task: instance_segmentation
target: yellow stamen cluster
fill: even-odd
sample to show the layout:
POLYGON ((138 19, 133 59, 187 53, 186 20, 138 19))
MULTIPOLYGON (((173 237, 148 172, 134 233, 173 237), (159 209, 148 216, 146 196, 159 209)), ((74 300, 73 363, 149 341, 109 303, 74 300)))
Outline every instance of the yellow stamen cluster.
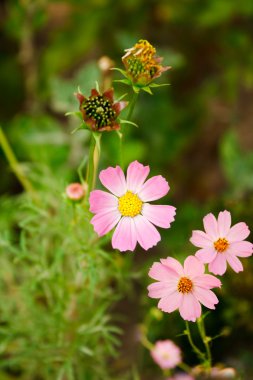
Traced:
POLYGON ((193 286, 193 284, 191 280, 186 277, 181 277, 178 283, 178 285, 177 287, 179 292, 184 293, 188 293, 192 290, 193 286))
POLYGON ((122 216, 130 217, 134 217, 141 213, 143 203, 136 194, 132 193, 131 191, 127 191, 124 195, 119 198, 118 203, 118 209, 120 212, 122 216))
POLYGON ((135 54, 133 55, 138 56, 138 57, 143 63, 147 63, 151 61, 156 53, 156 49, 146 40, 139 40, 139 42, 134 45, 135 54))
POLYGON ((127 71, 135 81, 144 81, 144 83, 149 83, 152 79, 155 74, 160 70, 161 70, 162 66, 158 63, 156 55, 156 49, 146 40, 139 40, 132 49, 127 49, 127 53, 122 59, 127 71))
POLYGON ((215 250, 219 252, 220 253, 224 252, 227 248, 228 248, 229 244, 227 240, 228 239, 223 238, 219 238, 215 243, 214 241, 214 246, 215 250))

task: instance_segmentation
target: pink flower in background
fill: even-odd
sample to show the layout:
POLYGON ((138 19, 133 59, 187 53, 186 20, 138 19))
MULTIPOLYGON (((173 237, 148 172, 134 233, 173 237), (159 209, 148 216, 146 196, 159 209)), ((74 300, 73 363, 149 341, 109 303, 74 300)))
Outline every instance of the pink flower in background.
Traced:
POLYGON ((160 175, 152 177, 146 181, 148 175, 150 170, 149 166, 144 166, 137 161, 134 161, 128 166, 126 179, 122 170, 118 165, 116 168, 111 167, 101 171, 99 177, 101 182, 111 193, 99 190, 92 191, 90 195, 90 211, 95 214, 91 221, 95 230, 99 236, 103 236, 116 226, 112 239, 112 247, 121 251, 134 251, 137 241, 145 251, 156 245, 160 240, 160 235, 154 225, 164 228, 169 228, 172 221, 174 221, 175 211, 175 207, 166 205, 152 205, 148 202, 156 200, 166 195, 169 190, 168 182, 160 175))
POLYGON ((196 256, 204 263, 209 263, 208 270, 217 275, 223 275, 227 268, 227 261, 235 272, 239 272, 243 270, 243 267, 238 257, 248 257, 252 255, 253 251, 253 244, 244 240, 249 236, 250 232, 248 226, 243 222, 238 223, 231 227, 231 214, 227 210, 219 213, 217 220, 214 215, 210 213, 204 217, 203 221, 205 232, 197 230, 193 232, 190 240, 192 244, 200 248, 196 253, 196 256))
POLYGON ((66 191, 67 198, 73 201, 80 201, 85 195, 85 189, 83 185, 79 183, 72 183, 67 186, 65 191, 66 191))
POLYGON ((195 256, 188 256, 184 263, 184 267, 175 259, 171 257, 165 259, 161 259, 159 263, 154 263, 149 272, 150 277, 158 281, 148 286, 149 297, 154 298, 161 298, 158 304, 158 308, 165 312, 169 313, 179 309, 180 314, 183 319, 195 322, 201 315, 201 304, 210 309, 215 309, 214 305, 219 302, 215 294, 210 289, 221 286, 220 280, 209 274, 204 274, 205 269, 204 264, 199 261, 195 256))
POLYGON ((174 342, 170 340, 165 340, 163 341, 157 341, 151 351, 151 355, 154 361, 163 369, 168 369, 175 368, 182 361, 181 352, 181 351, 178 346, 176 346, 174 342))

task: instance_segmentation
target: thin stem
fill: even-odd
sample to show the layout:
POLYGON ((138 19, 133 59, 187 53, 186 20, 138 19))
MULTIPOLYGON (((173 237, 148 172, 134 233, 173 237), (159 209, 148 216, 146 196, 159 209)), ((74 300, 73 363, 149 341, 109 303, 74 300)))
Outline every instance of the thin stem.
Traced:
POLYGON ((0 145, 2 148, 8 162, 12 170, 23 187, 31 196, 34 200, 38 199, 36 195, 35 191, 32 185, 25 175, 22 168, 19 163, 10 145, 4 132, 0 126, 0 145))
POLYGON ((183 362, 182 362, 176 366, 180 367, 179 368, 186 372, 190 374, 192 372, 192 368, 185 363, 183 362))
MULTIPOLYGON (((126 138, 127 133, 127 129, 125 127, 124 130, 124 134, 122 128, 119 137, 120 143, 119 141, 120 157, 120 165, 123 170, 124 168, 124 142, 126 138)), ((129 122, 131 118, 137 101, 138 95, 139 94, 134 92, 133 95, 132 99, 129 106, 129 110, 128 112, 127 119, 129 122)))
POLYGON ((123 139, 123 133, 119 131, 117 131, 117 134, 119 138, 119 163, 121 168, 123 169, 124 167, 123 150, 123 143, 122 145, 123 139))
POLYGON ((84 180, 83 175, 83 170, 85 166, 87 161, 87 157, 85 156, 81 162, 77 170, 77 171, 79 178, 80 182, 84 185, 86 181, 84 180))
POLYGON ((127 118, 127 119, 129 122, 131 118, 136 104, 138 96, 138 93, 135 93, 134 91, 132 99, 130 103, 129 110, 127 118))
POLYGON ((96 185, 96 181, 97 177, 98 168, 100 156, 100 142, 101 134, 99 134, 99 137, 97 137, 95 146, 93 156, 94 169, 93 174, 92 189, 94 189, 96 185))
POLYGON ((86 177, 88 185, 88 191, 90 192, 92 189, 93 178, 94 166, 93 157, 95 146, 95 140, 93 134, 91 134, 90 147, 89 153, 89 157, 87 171, 87 175, 86 177))
POLYGON ((163 369, 163 373, 164 377, 168 377, 171 378, 172 373, 170 369, 163 369))
POLYGON ((95 133, 92 133, 90 145, 89 158, 88 166, 87 171, 87 176, 88 190, 89 192, 93 190, 96 184, 96 180, 97 174, 100 155, 100 143, 101 135, 100 133, 95 135, 95 133))
POLYGON ((202 352, 201 351, 194 343, 192 338, 189 326, 189 324, 186 320, 186 329, 188 340, 191 346, 194 351, 199 357, 202 361, 204 359, 205 361, 205 354, 202 352))
POLYGON ((209 340, 207 336, 206 335, 205 327, 203 318, 201 317, 197 319, 198 328, 200 333, 200 335, 205 346, 206 351, 207 355, 207 361, 209 370, 211 367, 212 359, 211 352, 209 344, 209 340))

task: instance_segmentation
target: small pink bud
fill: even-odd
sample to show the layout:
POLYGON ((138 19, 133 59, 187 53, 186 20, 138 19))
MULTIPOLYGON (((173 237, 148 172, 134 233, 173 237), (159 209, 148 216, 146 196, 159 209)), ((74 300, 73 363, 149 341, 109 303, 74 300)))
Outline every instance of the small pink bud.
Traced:
POLYGON ((82 184, 78 183, 71 183, 73 184, 69 184, 66 188, 66 192, 67 198, 73 201, 79 201, 84 198, 85 194, 85 188, 82 184))

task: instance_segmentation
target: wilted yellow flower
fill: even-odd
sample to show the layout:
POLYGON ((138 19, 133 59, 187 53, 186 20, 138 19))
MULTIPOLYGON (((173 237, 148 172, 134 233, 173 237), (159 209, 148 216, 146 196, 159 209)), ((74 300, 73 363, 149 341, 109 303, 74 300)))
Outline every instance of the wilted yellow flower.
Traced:
POLYGON ((134 85, 146 86, 152 82, 155 78, 159 77, 162 73, 171 68, 168 66, 162 66, 161 63, 163 59, 162 57, 156 56, 156 49, 146 40, 140 40, 131 48, 125 50, 126 54, 122 58, 123 63, 125 67, 127 75, 134 85))

